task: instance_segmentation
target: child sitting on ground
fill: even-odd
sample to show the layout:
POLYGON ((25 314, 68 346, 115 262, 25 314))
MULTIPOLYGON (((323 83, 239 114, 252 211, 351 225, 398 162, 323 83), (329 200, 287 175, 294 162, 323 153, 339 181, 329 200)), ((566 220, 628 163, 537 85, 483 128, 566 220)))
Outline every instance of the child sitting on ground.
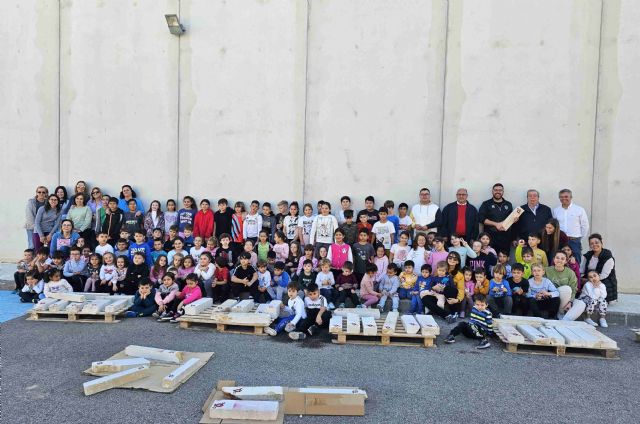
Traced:
MULTIPOLYGON (((70 254, 70 257, 65 264, 63 270, 63 275, 67 280, 74 287, 74 291, 80 292, 84 286, 87 276, 87 263, 81 255, 81 248, 74 246, 69 250, 70 254)), ((99 255, 95 254, 96 258, 100 259, 99 255)), ((93 267, 91 271, 95 271, 93 267)))
POLYGON ((505 267, 505 269, 506 273, 504 278, 507 279, 511 277, 512 275, 512 268, 509 262, 510 257, 508 252, 501 250, 498 253, 498 260, 497 264, 499 264, 505 267))
POLYGON ((297 327, 297 331, 293 331, 289 333, 289 337, 294 340, 303 340, 308 336, 312 336, 317 333, 322 328, 327 328, 331 317, 331 313, 328 309, 326 298, 320 294, 317 284, 311 283, 307 288, 308 293, 304 300, 306 317, 302 321, 297 327))
POLYGON ((155 294, 155 290, 152 286, 152 283, 150 279, 145 277, 138 282, 138 289, 135 294, 133 304, 126 313, 125 316, 129 318, 138 317, 151 316, 156 311, 155 294))
POLYGON ((432 270, 431 265, 427 264, 423 264, 421 267, 421 274, 417 278, 416 282, 413 288, 410 293, 411 297, 411 313, 416 313, 420 314, 424 313, 424 307, 419 293, 425 290, 430 286, 430 277, 432 270))
POLYGON ((283 300, 283 295, 286 291, 289 283, 291 279, 289 275, 285 270, 285 265, 283 261, 279 261, 274 264, 273 269, 272 286, 267 290, 272 299, 277 300, 283 300))
MULTIPOLYGON (((102 266, 102 257, 98 254, 91 254, 86 268, 86 272, 88 276, 84 285, 84 292, 96 292, 96 284, 100 282, 100 270, 102 266)), ((81 291, 81 287, 76 287, 74 291, 81 291)))
POLYGON ((43 292, 46 297, 50 297, 50 293, 72 293, 73 289, 66 279, 62 279, 62 272, 58 269, 54 268, 45 272, 43 279, 45 283, 43 292))
POLYGON ((113 286, 117 284, 117 270, 115 262, 115 257, 113 253, 107 252, 103 258, 103 264, 100 269, 99 278, 100 281, 96 285, 96 291, 102 293, 111 293, 113 290, 113 286))
POLYGON ((176 311, 170 321, 172 323, 176 323, 178 318, 184 314, 184 306, 185 306, 203 297, 203 293, 199 283, 198 277, 195 273, 191 273, 186 276, 185 280, 186 284, 182 291, 178 291, 174 300, 173 301, 175 306, 172 305, 172 309, 176 311))
POLYGON ((266 333, 271 336, 275 336, 284 329, 288 333, 296 330, 297 326, 306 318, 305 303, 298 295, 298 284, 292 281, 288 284, 287 288, 288 300, 286 308, 282 303, 281 308, 284 315, 277 319, 269 326, 264 328, 266 333))
POLYGON ((328 259, 324 259, 320 261, 320 265, 321 271, 317 274, 316 279, 316 283, 320 288, 320 293, 326 298, 329 303, 329 309, 335 309, 334 302, 334 291, 335 281, 334 276, 330 269, 331 263, 328 259))
POLYGON ((413 273, 414 267, 414 262, 410 260, 406 260, 404 264, 404 270, 400 273, 399 278, 399 282, 400 286, 398 290, 399 298, 402 299, 411 299, 413 295, 412 294, 418 277, 413 273))
POLYGON ((381 313, 383 312, 388 298, 390 298, 392 302, 392 312, 398 312, 399 303, 398 290, 400 282, 397 274, 398 270, 398 266, 393 262, 389 264, 386 275, 382 277, 379 283, 379 291, 382 295, 378 304, 381 313))
POLYGON ((489 286, 489 307, 492 313, 498 317, 502 314, 511 314, 512 308, 512 294, 511 289, 507 281, 505 280, 506 270, 504 266, 498 263, 493 270, 493 276, 489 286))
POLYGON ((487 308, 487 301, 485 295, 477 295, 474 302, 474 306, 471 311, 469 322, 460 322, 449 334, 445 341, 450 344, 455 342, 455 337, 461 333, 468 338, 480 340, 476 348, 479 349, 485 349, 491 347, 487 338, 493 334, 493 325, 492 314, 487 308))
POLYGON ((527 297, 529 301, 529 309, 534 317, 543 317, 543 312, 547 312, 548 316, 552 318, 556 316, 560 304, 559 291, 550 280, 544 277, 544 267, 540 264, 534 264, 531 269, 534 277, 529 279, 529 289, 527 293, 527 297))
POLYGON ((367 308, 379 302, 381 295, 382 294, 374 290, 375 281, 375 277, 378 270, 377 265, 369 263, 366 266, 366 272, 362 279, 360 283, 360 297, 364 308, 367 308))
POLYGON ((133 295, 137 292, 138 283, 144 278, 148 278, 149 274, 149 270, 145 262, 145 254, 138 252, 133 255, 133 263, 128 266, 126 276, 123 281, 119 281, 117 287, 118 294, 133 295))
POLYGON ((14 274, 14 280, 16 287, 13 293, 19 293, 22 289, 25 284, 26 274, 32 266, 34 251, 33 249, 26 249, 23 253, 23 257, 17 264, 16 271, 14 274))
POLYGON ((41 280, 39 273, 35 270, 31 270, 26 273, 25 282, 21 289, 19 293, 20 301, 23 303, 38 303, 39 300, 45 298, 45 296, 43 292, 44 288, 44 281, 41 280))
POLYGON ((215 269, 212 284, 212 289, 214 302, 221 303, 227 300, 229 295, 229 279, 230 274, 225 257, 218 257, 215 261, 215 269))
POLYGON ((481 294, 487 296, 489 292, 490 281, 485 277, 487 276, 486 272, 484 268, 476 268, 474 271, 474 277, 475 283, 474 292, 474 296, 481 294))
POLYGON ((529 311, 529 302, 526 296, 529 286, 528 280, 524 278, 524 265, 517 263, 512 266, 512 276, 508 280, 512 293, 512 313, 527 316, 529 311))
POLYGON ((356 290, 358 287, 358 282, 353 272, 354 266, 351 261, 346 261, 342 266, 342 273, 337 278, 335 286, 337 290, 337 301, 340 308, 344 308, 346 299, 350 299, 354 307, 356 307, 360 304, 356 290))
POLYGON ((475 287, 475 282, 472 269, 468 267, 463 267, 462 271, 465 281, 465 296, 462 303, 460 317, 463 318, 470 312, 474 304, 473 300, 473 296, 475 287))
POLYGON ((301 291, 300 295, 303 300, 306 295, 306 290, 308 285, 316 282, 316 278, 317 274, 314 270, 313 262, 309 258, 303 262, 303 266, 302 271, 298 276, 298 284, 301 291))
POLYGON ((450 312, 445 309, 448 298, 455 298, 458 293, 457 289, 453 280, 447 273, 448 269, 448 264, 444 260, 436 264, 436 272, 435 276, 430 277, 427 289, 419 293, 424 307, 429 309, 430 314, 439 316, 444 319, 449 323, 455 322, 458 317, 458 312, 453 310, 453 306, 449 306, 450 312))
POLYGON ((179 290, 179 286, 175 281, 175 276, 171 273, 166 273, 162 279, 162 283, 155 292, 155 302, 157 306, 157 310, 153 313, 153 317, 158 318, 158 321, 166 321, 170 320, 175 312, 172 309, 176 295, 179 290))
POLYGON ((259 260, 257 264, 258 284, 258 297, 259 298, 255 299, 256 303, 267 303, 272 300, 272 298, 268 291, 272 286, 272 279, 271 274, 269 270, 267 270, 267 265, 266 261, 259 260))
POLYGON ((599 317, 599 325, 604 328, 609 327, 606 320, 607 304, 606 298, 607 296, 607 291, 605 285, 601 282, 599 273, 595 270, 592 270, 587 273, 588 281, 583 286, 580 298, 586 305, 586 317, 585 322, 593 326, 598 326, 591 317, 597 306, 599 317))

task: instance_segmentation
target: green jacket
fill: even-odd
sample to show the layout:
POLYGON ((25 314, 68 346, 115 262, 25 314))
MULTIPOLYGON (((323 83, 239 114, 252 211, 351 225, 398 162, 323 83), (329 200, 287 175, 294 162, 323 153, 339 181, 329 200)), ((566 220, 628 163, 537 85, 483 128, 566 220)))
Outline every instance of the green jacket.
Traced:
POLYGON ((554 266, 550 266, 545 268, 545 275, 556 287, 565 286, 569 286, 572 291, 572 299, 575 298, 577 287, 577 278, 575 272, 568 267, 565 266, 562 272, 557 271, 554 266))

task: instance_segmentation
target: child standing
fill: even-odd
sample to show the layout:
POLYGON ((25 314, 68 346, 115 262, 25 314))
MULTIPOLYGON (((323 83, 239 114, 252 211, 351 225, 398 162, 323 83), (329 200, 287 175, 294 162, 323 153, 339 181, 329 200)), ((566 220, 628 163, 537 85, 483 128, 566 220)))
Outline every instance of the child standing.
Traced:
POLYGON ((265 231, 268 235, 269 241, 273 243, 274 239, 275 233, 277 229, 277 217, 273 214, 270 202, 264 202, 262 208, 262 215, 261 213, 262 221, 262 231, 265 231))
POLYGON ((335 309, 334 301, 335 299, 334 293, 335 279, 333 274, 331 271, 331 263, 328 259, 324 259, 320 261, 320 265, 321 271, 317 274, 316 279, 316 283, 320 288, 320 293, 326 298, 329 303, 329 309, 335 309))
POLYGON ((285 263, 285 270, 291 275, 292 279, 297 279, 297 271, 299 260, 302 255, 299 243, 300 242, 294 241, 290 243, 288 258, 285 263))
POLYGON ((497 257, 491 253, 486 253, 482 251, 482 243, 479 241, 474 241, 472 244, 472 249, 476 255, 475 259, 469 256, 467 258, 467 266, 468 266, 475 271, 478 268, 483 268, 485 271, 485 275, 490 275, 491 269, 497 262, 497 257))
POLYGON ((512 294, 511 289, 508 283, 504 278, 506 277, 506 270, 504 266, 498 263, 493 270, 493 277, 490 282, 489 291, 489 308, 498 318, 502 314, 511 314, 512 308, 512 294))
POLYGON ((475 300, 474 306, 471 311, 469 322, 460 322, 450 333, 445 342, 450 344, 455 342, 455 337, 461 333, 468 338, 479 340, 476 349, 485 349, 490 347, 489 336, 493 335, 493 321, 491 312, 487 308, 487 303, 485 295, 478 295, 475 300))
POLYGON ((298 239, 298 220, 299 208, 298 203, 294 201, 289 207, 289 214, 283 218, 283 231, 285 235, 287 242, 290 243, 298 239))
POLYGON ((165 234, 168 234, 170 228, 178 223, 178 215, 176 201, 172 199, 168 199, 166 203, 166 210, 164 213, 164 226, 163 230, 165 234))
POLYGON ((381 313, 384 312, 387 299, 391 299, 393 312, 398 312, 399 301, 398 292, 399 285, 400 283, 397 275, 398 267, 395 263, 391 263, 387 270, 387 274, 383 276, 379 283, 379 290, 382 295, 378 304, 381 313))
POLYGON ((307 286, 312 283, 315 283, 317 274, 314 270, 313 262, 309 259, 303 260, 303 266, 302 270, 298 276, 298 284, 303 293, 301 293, 301 297, 304 298, 306 291, 307 286))
POLYGON ((398 243, 393 244, 390 251, 390 261, 397 265, 398 269, 402 269, 404 266, 404 262, 409 259, 410 246, 408 245, 409 237, 409 233, 405 231, 399 234, 398 243))
POLYGON ((442 261, 446 261, 450 253, 445 249, 444 240, 442 237, 436 236, 434 239, 434 250, 430 252, 426 263, 430 265, 434 268, 438 263, 442 261))
POLYGON ((454 234, 452 234, 450 239, 451 243, 451 247, 448 248, 449 252, 457 252, 460 256, 461 260, 461 264, 466 264, 467 257, 474 259, 477 255, 474 251, 463 238, 459 237, 454 234))
POLYGON ((376 247, 376 256, 373 262, 377 266, 377 271, 374 282, 378 282, 386 274, 389 263, 389 260, 386 253, 384 246, 380 245, 376 247))
POLYGON ((358 230, 358 242, 352 245, 354 261, 354 272, 357 280, 360 281, 366 272, 366 263, 373 263, 375 252, 374 248, 369 242, 369 233, 367 229, 358 230))
POLYGON ((357 233, 358 231, 357 224, 353 222, 353 210, 343 210, 344 216, 344 222, 340 223, 339 229, 343 230, 345 244, 346 243, 350 245, 354 244, 357 240, 357 233))
POLYGON ((411 244, 412 248, 410 251, 407 259, 412 260, 416 269, 421 269, 422 265, 426 264, 426 262, 430 255, 430 251, 427 247, 427 239, 425 233, 418 233, 415 238, 414 242, 411 244))
MULTIPOLYGON (((347 211, 349 211, 351 207, 351 201, 350 197, 345 195, 341 197, 341 210, 336 214, 336 218, 339 225, 342 226, 347 220, 347 211)), ((353 211, 351 211, 351 216, 353 219, 353 211)))
POLYGON ((289 254, 289 245, 285 241, 285 234, 281 230, 277 230, 274 235, 274 239, 275 243, 272 249, 276 254, 276 261, 286 262, 288 258, 289 254))
POLYGON ((246 211, 245 206, 243 202, 236 202, 234 206, 234 213, 232 217, 231 224, 231 229, 232 243, 233 247, 237 254, 241 253, 242 248, 244 244, 244 216, 246 211))
POLYGON ((183 207, 178 212, 178 234, 180 237, 184 237, 184 229, 186 225, 193 226, 194 222, 195 215, 197 211, 195 207, 195 201, 193 197, 189 196, 185 196, 183 199, 183 207))
POLYGON ((266 261, 268 254, 272 249, 272 245, 268 242, 268 236, 267 231, 261 230, 259 234, 259 240, 256 245, 255 250, 257 254, 258 260, 266 261))
POLYGON ((145 257, 145 262, 149 265, 153 263, 152 261, 151 250, 150 246, 146 243, 145 238, 145 234, 144 230, 135 230, 133 238, 134 238, 134 242, 129 244, 129 259, 132 260, 135 253, 142 253, 145 257))
POLYGON ((151 282, 148 278, 144 278, 139 281, 137 290, 134 297, 133 304, 126 313, 125 316, 129 318, 150 316, 156 311, 155 294, 155 290, 152 286, 151 282))
POLYGON ((255 299, 256 303, 267 303, 272 300, 272 298, 268 291, 272 286, 272 280, 270 271, 267 269, 267 265, 266 261, 258 261, 257 265, 258 279, 258 297, 259 298, 255 299))
POLYGON ((320 211, 320 215, 316 216, 313 222, 310 235, 310 244, 315 246, 316 255, 321 247, 329 248, 334 241, 334 233, 338 228, 338 224, 336 218, 330 214, 331 205, 327 202, 323 202, 320 211))
POLYGON ((369 238, 368 237, 368 242, 373 245, 374 244, 375 236, 372 232, 373 225, 368 222, 368 217, 366 214, 360 213, 358 216, 357 230, 359 233, 363 230, 366 230, 369 238))
POLYGON ((311 240, 311 232, 313 224, 315 217, 313 214, 313 209, 312 204, 308 203, 303 206, 303 216, 298 219, 298 238, 303 245, 309 245, 311 240))
POLYGON ((360 286, 360 296, 364 307, 367 308, 379 302, 381 295, 382 294, 374 290, 375 277, 378 270, 377 266, 374 264, 366 264, 366 272, 361 281, 360 286))
MULTIPOLYGON (((411 235, 413 231, 413 222, 411 218, 408 214, 408 205, 405 203, 400 203, 398 207, 399 232, 406 231, 411 235)), ((411 238, 410 236, 409 244, 412 245, 411 238)))
POLYGON ((597 326, 597 324, 590 318, 597 307, 599 318, 599 325, 604 328, 609 327, 606 320, 607 304, 606 298, 607 296, 607 291, 605 286, 601 281, 598 271, 592 270, 587 273, 588 280, 583 287, 580 298, 586 305, 586 317, 585 322, 593 326, 597 326))
POLYGON ((385 254, 388 256, 392 245, 395 241, 395 228, 393 224, 387 220, 388 214, 386 207, 381 207, 378 212, 379 220, 373 224, 372 231, 376 238, 377 243, 383 245, 385 250, 385 254))
POLYGON ((96 237, 98 245, 95 248, 95 253, 97 253, 103 256, 106 252, 114 253, 114 249, 113 246, 112 246, 107 243, 108 239, 108 235, 106 233, 102 232, 101 232, 96 237))
POLYGON ((210 201, 207 199, 202 199, 200 203, 200 210, 195 214, 193 222, 193 233, 194 237, 200 237, 207 238, 211 237, 214 233, 214 216, 213 212, 210 207, 210 201))
POLYGON ((331 263, 331 268, 336 278, 339 275, 344 263, 347 262, 353 262, 353 257, 351 248, 348 244, 344 243, 344 232, 338 228, 334 234, 335 242, 331 244, 328 250, 327 258, 331 263))
POLYGON ((180 254, 184 257, 188 256, 188 252, 184 249, 184 242, 182 238, 180 237, 176 237, 173 243, 174 249, 168 252, 167 257, 168 262, 171 263, 173 262, 173 258, 176 254, 180 254))
POLYGON ((516 252, 515 254, 516 258, 516 262, 523 265, 524 269, 524 278, 529 279, 532 273, 532 267, 535 263, 534 261, 533 250, 527 246, 523 247, 523 241, 521 240, 516 248, 516 252))
POLYGON ((137 203, 135 199, 131 199, 127 202, 128 210, 124 212, 123 222, 122 229, 127 231, 131 238, 136 231, 142 231, 144 235, 146 232, 144 229, 144 217, 137 209, 137 203))
POLYGON ((203 245, 203 238, 200 236, 196 236, 194 239, 194 246, 190 249, 189 254, 191 256, 195 259, 194 260, 198 261, 200 256, 204 251, 205 253, 205 248, 203 245))
POLYGON ((320 295, 318 287, 315 283, 311 283, 308 287, 308 293, 304 300, 306 317, 302 321, 297 327, 296 331, 289 332, 289 337, 293 340, 302 340, 309 336, 317 334, 320 329, 328 327, 329 321, 331 318, 331 313, 328 309, 327 299, 320 295))
POLYGON ((356 290, 358 287, 358 282, 353 272, 354 266, 351 261, 345 261, 342 266, 342 273, 337 277, 335 286, 337 290, 337 301, 340 308, 344 308, 346 299, 350 299, 354 307, 356 307, 360 304, 356 290))
POLYGON ((219 257, 215 259, 215 268, 214 275, 212 283, 212 290, 214 302, 218 303, 222 303, 228 299, 229 291, 229 281, 230 275, 228 266, 223 257, 219 257))
POLYGON ((177 292, 179 291, 179 287, 175 280, 174 274, 168 273, 162 279, 162 283, 156 291, 154 299, 158 309, 153 314, 154 318, 158 318, 158 321, 169 321, 175 312, 171 308, 177 292))

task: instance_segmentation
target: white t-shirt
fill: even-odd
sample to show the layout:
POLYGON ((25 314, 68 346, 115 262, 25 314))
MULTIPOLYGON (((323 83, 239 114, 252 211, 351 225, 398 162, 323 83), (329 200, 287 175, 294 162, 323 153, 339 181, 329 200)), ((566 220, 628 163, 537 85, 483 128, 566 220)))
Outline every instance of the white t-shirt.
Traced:
POLYGON ((287 215, 283 221, 283 230, 287 239, 288 240, 292 240, 295 238, 298 225, 299 217, 295 216, 287 215))
POLYGON ((409 259, 408 257, 410 250, 410 246, 400 246, 397 242, 391 246, 390 252, 393 254, 393 262, 397 265, 402 269, 405 261, 409 259))
POLYGON ((97 253, 101 255, 102 256, 104 256, 105 253, 114 253, 114 250, 112 246, 108 244, 103 245, 105 246, 99 246, 101 245, 96 246, 95 251, 95 253, 97 253))
POLYGON ((391 239, 391 234, 395 234, 395 228, 393 224, 389 221, 382 223, 379 221, 373 225, 372 232, 376 235, 376 239, 383 244, 385 249, 390 249, 392 244, 391 239))
POLYGON ((299 217, 297 224, 298 228, 302 228, 303 234, 303 241, 305 245, 310 243, 310 235, 313 223, 315 219, 315 215, 308 217, 303 215, 299 217))
POLYGON ((201 254, 205 251, 205 247, 201 245, 200 249, 196 249, 196 247, 192 247, 189 252, 196 262, 197 263, 201 254))
POLYGON ((334 240, 334 233, 338 226, 336 218, 332 215, 317 215, 313 222, 310 237, 310 244, 321 243, 331 244, 334 240))
MULTIPOLYGON (((412 207, 410 215, 413 219, 417 225, 423 226, 432 223, 435 219, 439 206, 433 203, 427 205, 417 204, 412 207)), ((437 232, 437 228, 429 228, 429 231, 437 232)))
POLYGON ((324 296, 320 295, 315 301, 310 299, 309 297, 305 297, 304 301, 306 308, 311 309, 319 309, 323 307, 326 308, 328 304, 326 299, 324 296))

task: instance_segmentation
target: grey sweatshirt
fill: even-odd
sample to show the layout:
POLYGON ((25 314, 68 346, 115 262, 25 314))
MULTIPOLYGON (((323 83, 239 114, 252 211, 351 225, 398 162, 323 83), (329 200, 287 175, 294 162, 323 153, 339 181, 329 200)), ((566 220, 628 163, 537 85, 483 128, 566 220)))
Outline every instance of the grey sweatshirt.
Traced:
POLYGON ((34 223, 38 208, 44 205, 44 202, 39 202, 34 198, 30 198, 27 203, 25 211, 25 229, 30 230, 34 230, 34 223))
POLYGON ((38 209, 35 219, 34 224, 34 231, 42 238, 46 237, 44 233, 53 233, 59 229, 59 226, 62 219, 62 212, 57 211, 55 208, 51 208, 50 210, 46 211, 44 205, 38 209))

